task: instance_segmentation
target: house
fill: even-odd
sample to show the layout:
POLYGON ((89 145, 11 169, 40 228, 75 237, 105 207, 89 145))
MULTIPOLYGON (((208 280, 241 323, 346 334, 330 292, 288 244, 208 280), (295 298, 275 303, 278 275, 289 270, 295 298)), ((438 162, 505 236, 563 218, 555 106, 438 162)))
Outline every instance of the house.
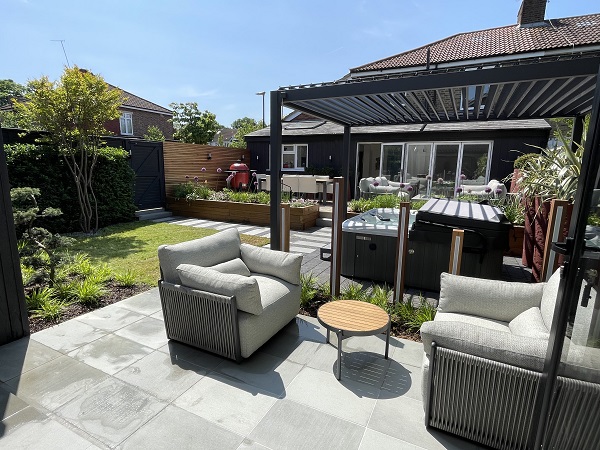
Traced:
MULTIPOLYGON (((467 117, 459 122, 448 122, 434 116, 423 125, 413 123, 372 127, 368 126, 353 126, 351 130, 350 184, 358 194, 358 182, 362 177, 380 175, 403 181, 416 177, 429 176, 458 184, 459 177, 465 176, 469 179, 501 179, 512 172, 512 163, 519 154, 535 151, 532 146, 546 147, 550 127, 544 119, 488 121, 469 121, 468 117, 483 115, 490 88, 489 84, 480 88, 468 87, 453 90, 450 96, 447 91, 424 96, 421 92, 407 93, 411 101, 396 108, 415 108, 404 112, 416 118, 430 111, 446 110, 446 115, 467 117)), ((455 35, 430 44, 351 69, 342 79, 347 81, 399 75, 461 70, 464 66, 507 65, 523 65, 541 58, 588 54, 600 52, 600 14, 544 20, 546 2, 542 0, 524 0, 517 16, 517 24, 455 35)), ((342 141, 343 127, 296 111, 282 122, 282 172, 303 172, 322 171, 329 167, 339 174, 342 164, 342 141)), ((252 168, 260 172, 269 172, 269 128, 246 135, 247 146, 252 155, 252 168)), ((516 106, 504 102, 504 115, 510 115, 516 106)), ((493 95, 504 95, 494 90, 493 95)))
POLYGON ((214 146, 229 147, 234 139, 237 130, 230 128, 223 128, 217 132, 210 143, 209 141, 209 145, 214 146))
MULTIPOLYGON (((173 125, 171 121, 173 117, 173 111, 121 89, 124 100, 122 105, 119 109, 121 113, 120 118, 111 121, 106 124, 106 128, 117 136, 142 138, 150 126, 157 126, 161 131, 166 139, 173 139, 173 125)), ((119 88, 109 84, 112 89, 119 89, 119 88)))

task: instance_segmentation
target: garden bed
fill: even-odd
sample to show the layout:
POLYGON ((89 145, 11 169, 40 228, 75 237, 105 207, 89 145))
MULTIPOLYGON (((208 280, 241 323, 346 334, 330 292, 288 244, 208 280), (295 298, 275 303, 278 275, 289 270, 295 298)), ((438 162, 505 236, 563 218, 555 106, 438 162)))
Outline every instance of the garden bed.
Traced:
MULTIPOLYGON (((266 226, 270 225, 270 205, 265 204, 247 203, 212 200, 189 200, 169 198, 167 201, 167 208, 174 214, 186 217, 191 217, 210 220, 241 223, 262 226, 266 226)), ((290 227, 294 230, 304 230, 315 226, 319 213, 318 205, 312 204, 307 206, 297 207, 290 207, 290 227)))

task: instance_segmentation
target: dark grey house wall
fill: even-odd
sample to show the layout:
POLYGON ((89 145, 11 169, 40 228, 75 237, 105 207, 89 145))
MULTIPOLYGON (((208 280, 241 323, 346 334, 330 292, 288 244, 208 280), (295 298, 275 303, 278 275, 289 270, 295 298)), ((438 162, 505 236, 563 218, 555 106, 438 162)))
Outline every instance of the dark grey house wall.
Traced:
MULTIPOLYGON (((501 180, 513 171, 513 162, 522 153, 530 153, 540 151, 528 145, 545 147, 548 141, 550 129, 512 129, 496 130, 427 132, 419 133, 385 133, 352 134, 351 140, 350 171, 350 185, 355 186, 356 151, 358 143, 429 142, 458 141, 493 141, 493 151, 490 174, 490 179, 496 179, 501 180)), ((337 174, 341 172, 342 134, 332 135, 307 135, 297 136, 283 135, 283 144, 309 144, 308 162, 309 167, 319 169, 333 167, 337 174)), ((246 137, 247 147, 251 154, 249 167, 259 173, 269 173, 269 139, 267 135, 258 137, 246 137)), ((288 173, 283 168, 282 173, 288 173)), ((291 170, 289 173, 299 173, 291 170)))

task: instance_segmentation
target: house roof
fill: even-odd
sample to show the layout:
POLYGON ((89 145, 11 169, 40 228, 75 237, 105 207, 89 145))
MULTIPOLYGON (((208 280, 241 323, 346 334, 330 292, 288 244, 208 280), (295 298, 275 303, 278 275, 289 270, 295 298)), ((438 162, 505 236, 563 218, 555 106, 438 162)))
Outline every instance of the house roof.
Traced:
POLYGON ((391 71, 405 68, 427 66, 429 53, 429 68, 435 68, 440 64, 456 62, 468 63, 470 61, 488 58, 514 56, 524 56, 529 53, 541 52, 538 56, 547 56, 559 50, 577 52, 579 47, 600 46, 600 13, 581 16, 548 20, 533 26, 521 26, 513 25, 457 34, 430 44, 354 68, 350 69, 350 75, 354 74, 358 76, 365 72, 380 71, 391 71))
POLYGON ((120 90, 125 100, 122 105, 122 107, 130 107, 149 111, 171 115, 174 113, 172 111, 157 104, 149 101, 115 86, 108 84, 111 88, 120 90))
MULTIPOLYGON (((424 126, 420 124, 409 124, 378 126, 360 126, 352 127, 351 134, 421 133, 438 132, 469 132, 493 130, 540 129, 551 129, 550 125, 544 119, 533 119, 531 120, 515 120, 476 122, 440 123, 428 124, 424 126)), ((344 127, 332 122, 311 120, 312 121, 282 123, 282 136, 343 135, 344 127)), ((270 137, 270 127, 247 134, 246 138, 270 137)))

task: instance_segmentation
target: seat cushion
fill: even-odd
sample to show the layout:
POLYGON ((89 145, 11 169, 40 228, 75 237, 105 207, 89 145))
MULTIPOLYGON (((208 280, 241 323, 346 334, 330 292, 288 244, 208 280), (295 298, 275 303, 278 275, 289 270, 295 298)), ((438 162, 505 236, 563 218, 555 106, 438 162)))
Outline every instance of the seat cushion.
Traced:
POLYGON ((183 285, 199 290, 218 294, 226 296, 235 296, 236 299, 237 309, 251 314, 260 315, 263 310, 258 282, 255 278, 234 274, 222 273, 213 269, 204 267, 186 264, 180 264, 177 269, 183 285))
POLYGON ((509 332, 509 323, 502 321, 494 320, 476 316, 466 314, 438 312, 436 315, 434 320, 439 322, 443 321, 461 323, 466 323, 479 326, 488 329, 506 332, 509 332))
POLYGON ((159 262, 163 280, 173 284, 182 284, 176 269, 181 264, 189 264, 206 267, 211 266, 240 257, 240 239, 238 229, 232 228, 203 238, 172 245, 161 245, 158 249, 159 262))
POLYGON ((211 269, 216 270, 222 273, 235 274, 248 277, 250 275, 250 271, 241 259, 242 258, 235 258, 235 259, 218 264, 210 267, 211 269))
POLYGON ((541 315, 540 308, 533 307, 516 316, 509 324, 510 332, 516 335, 521 336, 542 339, 549 339, 549 331, 545 325, 541 315))
POLYGON ((260 274, 269 275, 279 278, 292 284, 300 285, 300 271, 302 260, 302 255, 267 249, 246 244, 241 244, 241 258, 251 272, 260 274))
POLYGON ((551 329, 554 313, 560 280, 560 274, 561 268, 555 271, 548 281, 544 286, 543 292, 540 305, 541 316, 546 327, 549 331, 551 329))
POLYGON ((253 273, 252 278, 256 279, 260 290, 264 308, 262 314, 257 316, 243 312, 238 312, 241 354, 244 359, 248 357, 280 330, 298 314, 300 307, 300 297, 301 287, 284 281, 274 277, 253 273))

